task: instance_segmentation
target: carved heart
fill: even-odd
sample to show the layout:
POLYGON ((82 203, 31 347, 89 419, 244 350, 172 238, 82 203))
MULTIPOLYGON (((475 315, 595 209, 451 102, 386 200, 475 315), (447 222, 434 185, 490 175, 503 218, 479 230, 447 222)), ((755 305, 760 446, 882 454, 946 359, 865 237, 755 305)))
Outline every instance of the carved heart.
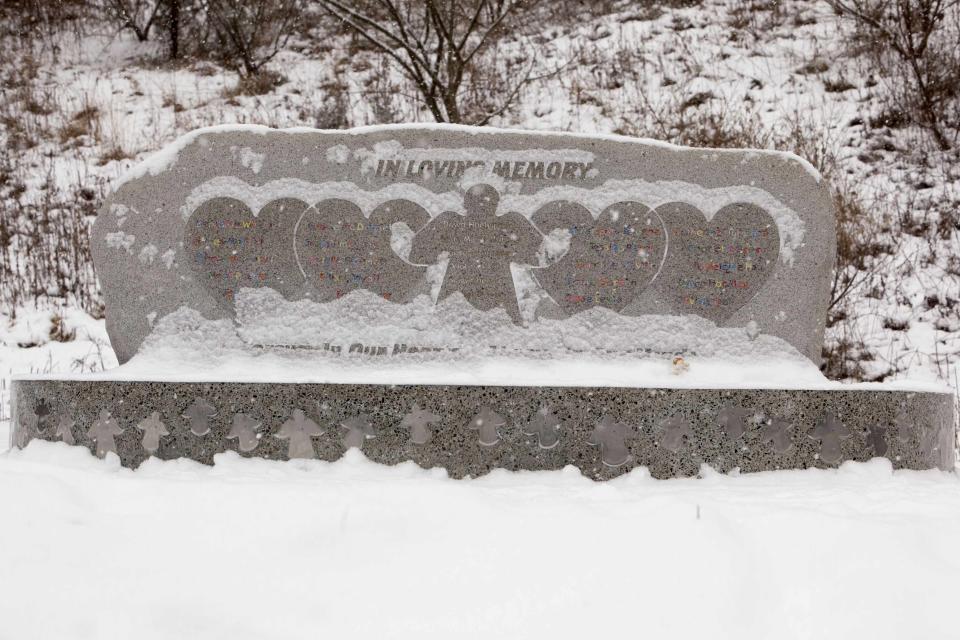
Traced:
POLYGON ((293 199, 282 199, 268 203, 255 217, 245 204, 237 199, 222 197, 207 201, 195 210, 189 219, 185 234, 185 244, 192 257, 190 264, 195 277, 211 293, 223 308, 231 309, 235 295, 241 287, 270 287, 287 296, 292 295, 302 284, 302 278, 291 255, 293 225, 307 206, 304 202, 293 199))
POLYGON ((545 235, 558 228, 566 229, 570 234, 570 248, 559 261, 535 272, 535 277, 561 308, 570 315, 599 305, 619 312, 636 298, 653 280, 662 264, 666 246, 666 233, 659 215, 638 202, 619 202, 609 206, 594 220, 587 209, 577 203, 558 201, 546 205, 533 214, 533 222, 545 235))
POLYGON ((406 302, 425 279, 426 268, 410 264, 399 257, 391 247, 391 225, 397 222, 404 222, 415 232, 429 221, 429 214, 417 204, 404 200, 394 200, 377 207, 367 219, 356 204, 343 199, 331 199, 319 202, 304 213, 296 227, 294 244, 297 262, 315 299, 322 302, 338 298, 353 290, 361 288, 368 289, 390 301, 406 302))
POLYGON ((723 207, 709 222, 696 207, 682 203, 669 203, 656 208, 668 231, 669 245, 665 264, 653 287, 657 298, 674 313, 699 315, 720 324, 756 295, 773 272, 779 253, 779 235, 775 221, 765 210, 752 204, 736 203, 723 207))

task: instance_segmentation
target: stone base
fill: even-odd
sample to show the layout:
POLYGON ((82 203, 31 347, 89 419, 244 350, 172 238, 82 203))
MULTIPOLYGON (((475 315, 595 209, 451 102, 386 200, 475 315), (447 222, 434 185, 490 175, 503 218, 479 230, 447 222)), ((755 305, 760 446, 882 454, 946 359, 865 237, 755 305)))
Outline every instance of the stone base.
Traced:
POLYGON ((738 468, 743 472, 835 466, 844 461, 888 457, 896 468, 950 470, 954 465, 955 432, 952 394, 877 390, 759 390, 552 387, 357 385, 276 383, 198 383, 41 379, 20 379, 13 382, 12 445, 20 447, 37 438, 84 446, 101 457, 115 451, 124 466, 135 468, 152 455, 162 459, 187 458, 210 464, 217 453, 233 450, 243 456, 282 460, 294 457, 336 460, 351 446, 358 446, 369 459, 389 465, 411 460, 424 467, 445 467, 452 477, 480 476, 496 468, 546 470, 573 465, 593 479, 609 479, 640 465, 648 468, 653 476, 662 478, 695 475, 703 463, 723 472, 738 468))

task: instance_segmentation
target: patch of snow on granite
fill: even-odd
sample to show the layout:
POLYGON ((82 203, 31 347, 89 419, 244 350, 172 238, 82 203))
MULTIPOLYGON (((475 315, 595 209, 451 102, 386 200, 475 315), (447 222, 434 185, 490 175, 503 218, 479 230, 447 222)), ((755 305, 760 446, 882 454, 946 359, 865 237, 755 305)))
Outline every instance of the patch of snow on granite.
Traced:
POLYGON ((408 304, 395 304, 369 291, 357 289, 334 301, 319 303, 307 299, 291 302, 270 288, 242 288, 235 299, 239 335, 249 344, 317 348, 329 343, 349 349, 351 345, 388 346, 392 352, 395 345, 417 346, 429 349, 456 350, 458 357, 488 355, 499 351, 539 358, 588 353, 614 357, 671 356, 678 353, 728 359, 733 362, 755 361, 769 358, 807 360, 782 339, 764 334, 750 340, 742 328, 718 328, 712 321, 695 316, 625 316, 599 306, 564 319, 542 319, 524 326, 515 325, 503 309, 477 310, 458 292, 436 303, 423 294, 408 304))
MULTIPOLYGON (((327 149, 325 156, 327 162, 342 165, 349 161, 351 154, 350 150, 346 145, 340 144, 336 144, 327 149)), ((304 160, 308 160, 305 157, 304 160)))
POLYGON ((128 253, 132 254, 132 248, 136 241, 136 237, 134 235, 121 231, 109 232, 104 237, 108 246, 115 249, 123 249, 128 253))
POLYGON ((142 248, 138 256, 139 261, 144 264, 152 263, 156 257, 159 251, 156 246, 151 243, 149 243, 142 248))
MULTIPOLYGON (((682 181, 609 180, 598 186, 587 188, 564 185, 543 188, 533 194, 522 194, 496 174, 472 174, 468 171, 470 179, 461 186, 468 186, 485 180, 502 193, 498 213, 517 211, 529 218, 544 205, 559 200, 572 201, 584 205, 595 219, 607 207, 623 201, 638 201, 652 209, 671 202, 681 202, 697 207, 709 222, 724 206, 742 202, 754 204, 766 210, 777 224, 780 247, 780 259, 786 264, 793 264, 795 251, 802 247, 806 224, 795 211, 764 190, 748 186, 709 188, 682 181)), ((325 199, 349 197, 368 216, 378 206, 390 200, 404 199, 419 203, 432 218, 446 211, 464 214, 463 192, 435 192, 417 183, 394 183, 382 189, 371 191, 347 181, 314 183, 292 178, 271 181, 261 186, 253 186, 236 177, 221 175, 193 188, 179 211, 185 221, 203 203, 216 197, 232 197, 246 204, 255 215, 269 202, 283 198, 293 198, 312 204, 325 199)))
POLYGON ((233 157, 239 161, 243 167, 250 169, 255 174, 259 174, 265 160, 265 154, 256 152, 248 147, 239 148, 231 145, 230 149, 233 157))

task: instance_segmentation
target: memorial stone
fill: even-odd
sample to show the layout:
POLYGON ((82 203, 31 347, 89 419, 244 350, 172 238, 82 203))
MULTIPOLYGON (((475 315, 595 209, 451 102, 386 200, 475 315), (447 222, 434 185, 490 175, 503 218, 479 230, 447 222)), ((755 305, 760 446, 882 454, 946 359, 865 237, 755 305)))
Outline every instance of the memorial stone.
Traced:
POLYGON ((195 366, 179 379, 145 380, 118 374, 64 380, 40 376, 15 380, 13 442, 22 447, 35 438, 62 440, 135 467, 151 456, 211 461, 221 451, 278 459, 335 459, 352 447, 378 462, 444 466, 457 478, 495 469, 557 469, 572 463, 594 478, 609 478, 641 464, 658 477, 695 474, 703 463, 725 471, 828 466, 881 454, 903 468, 953 467, 953 405, 950 393, 843 387, 820 379, 812 388, 731 388, 672 384, 703 360, 776 367, 786 361, 817 372, 836 246, 834 213, 829 188, 809 165, 793 155, 766 151, 689 149, 635 139, 441 126, 393 126, 344 131, 226 127, 195 131, 131 172, 105 204, 94 227, 93 254, 105 301, 108 333, 121 364, 149 356, 167 363, 189 353, 195 366), (515 385, 507 375, 495 385, 419 384, 411 366, 427 363, 467 369, 507 358, 545 362, 573 372, 586 361, 663 362, 664 377, 635 384, 628 374, 619 385, 515 385), (203 374, 204 359, 228 366, 237 353, 243 367, 323 365, 317 380, 284 379, 271 368, 258 380, 235 381, 236 369, 203 374), (345 381, 353 370, 397 375, 381 384, 345 381))
MULTIPOLYGON (((805 163, 787 154, 683 149, 628 139, 445 128, 398 127, 356 132, 209 130, 192 134, 123 183, 105 206, 95 228, 93 250, 106 301, 108 330, 121 363, 132 357, 159 320, 185 306, 209 318, 251 319, 238 315, 238 295, 260 289, 280 294, 269 310, 272 317, 298 302, 329 303, 362 289, 398 305, 425 294, 437 305, 458 294, 476 311, 502 309, 514 325, 536 331, 540 319, 561 319, 604 308, 628 318, 692 314, 722 329, 755 323, 759 332, 779 339, 814 362, 819 361, 835 242, 832 204, 827 188, 805 163)), ((328 336, 317 335, 310 346, 326 345, 328 336)), ((284 336, 272 336, 271 344, 284 345, 284 336)), ((428 345, 438 349, 453 346, 440 341, 428 345)))

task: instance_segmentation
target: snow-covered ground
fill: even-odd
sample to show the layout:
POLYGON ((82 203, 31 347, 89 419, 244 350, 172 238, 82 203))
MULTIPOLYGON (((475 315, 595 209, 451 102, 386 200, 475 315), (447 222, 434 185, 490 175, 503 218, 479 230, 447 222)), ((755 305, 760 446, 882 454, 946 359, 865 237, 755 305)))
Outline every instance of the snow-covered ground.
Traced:
POLYGON ((0 455, 0 638, 15 640, 62 638, 230 638, 582 638, 586 637, 846 639, 960 638, 955 612, 960 581, 960 477, 940 472, 892 472, 887 461, 843 465, 839 470, 760 473, 735 478, 704 471, 703 478, 657 482, 639 470, 608 483, 592 483, 573 469, 547 473, 495 473, 478 480, 454 481, 407 463, 393 468, 368 463, 356 449, 335 464, 312 461, 280 463, 223 455, 212 468, 187 461, 150 461, 135 472, 120 468, 117 459, 98 460, 85 450, 37 440, 24 450, 0 455))

